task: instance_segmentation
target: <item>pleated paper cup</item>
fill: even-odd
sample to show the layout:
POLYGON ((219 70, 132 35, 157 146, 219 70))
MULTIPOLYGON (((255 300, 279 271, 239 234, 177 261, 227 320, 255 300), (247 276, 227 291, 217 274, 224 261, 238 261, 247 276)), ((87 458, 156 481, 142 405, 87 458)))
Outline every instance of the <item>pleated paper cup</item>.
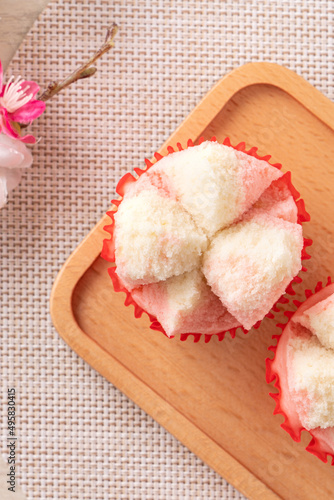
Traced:
POLYGON ((306 300, 302 302, 295 300, 294 303, 297 308, 295 312, 291 311, 287 311, 283 314, 288 318, 288 323, 276 325, 283 331, 281 333, 273 336, 275 344, 268 349, 274 353, 273 359, 268 358, 266 361, 266 379, 268 383, 272 383, 277 390, 277 393, 270 393, 276 404, 274 414, 279 414, 284 417, 284 421, 281 426, 292 438, 295 442, 300 442, 302 431, 308 432, 311 438, 306 450, 316 456, 321 460, 326 463, 329 456, 331 459, 331 464, 334 465, 334 427, 306 429, 301 422, 297 409, 296 404, 289 389, 288 380, 288 351, 290 341, 298 336, 297 330, 294 326, 294 321, 307 309, 330 296, 334 293, 334 284, 329 276, 325 286, 320 282, 317 283, 314 292, 310 290, 305 291, 306 300))

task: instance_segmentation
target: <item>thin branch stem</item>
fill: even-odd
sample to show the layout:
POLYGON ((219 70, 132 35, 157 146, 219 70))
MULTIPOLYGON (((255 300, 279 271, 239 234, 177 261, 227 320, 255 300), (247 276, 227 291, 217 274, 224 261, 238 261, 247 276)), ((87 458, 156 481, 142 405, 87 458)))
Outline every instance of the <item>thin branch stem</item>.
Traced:
POLYGON ((65 79, 59 83, 55 82, 50 83, 46 90, 42 94, 38 99, 43 101, 47 101, 64 89, 73 83, 80 79, 87 78, 93 75, 96 71, 96 69, 93 65, 98 59, 111 49, 114 45, 114 39, 116 35, 118 30, 118 26, 114 23, 108 28, 105 40, 103 44, 86 63, 84 63, 77 69, 65 79))

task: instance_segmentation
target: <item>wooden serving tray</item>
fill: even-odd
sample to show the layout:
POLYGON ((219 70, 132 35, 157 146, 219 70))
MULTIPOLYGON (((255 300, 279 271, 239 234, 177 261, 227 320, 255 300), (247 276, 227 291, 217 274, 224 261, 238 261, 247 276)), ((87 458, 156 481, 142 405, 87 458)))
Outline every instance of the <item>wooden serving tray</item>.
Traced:
MULTIPOLYGON (((105 216, 69 258, 59 274, 53 288, 51 299, 51 312, 54 323, 61 336, 78 354, 227 480, 250 499, 330 498, 334 489, 334 475, 331 467, 304 451, 308 438, 305 432, 302 444, 296 444, 280 426, 282 416, 273 416, 274 402, 267 393, 274 390, 265 383, 265 361, 272 334, 278 333, 275 323, 282 318, 282 311, 276 320, 265 319, 259 330, 245 335, 241 333, 233 340, 228 337, 220 343, 215 337, 209 343, 172 340, 148 328, 149 322, 146 316, 137 321, 133 315, 133 308, 123 306, 125 294, 114 292, 107 270, 109 264, 99 257, 103 239, 108 236, 102 228, 111 221, 105 216)), ((312 218, 311 222, 304 225, 305 236, 315 241, 310 250, 312 259, 306 263, 309 272, 302 273, 303 283, 295 286, 298 298, 302 297, 304 288, 313 288, 319 279, 325 280, 334 268, 334 224, 331 207, 334 184, 334 104, 308 83, 288 69, 270 63, 252 63, 237 69, 223 78, 201 102, 161 148, 160 153, 166 153, 167 145, 185 144, 190 137, 196 142, 200 136, 222 140, 228 135, 233 145, 245 140, 247 146, 259 146, 259 154, 271 153, 273 161, 283 163, 283 171, 291 169, 293 183, 300 191, 312 218)))

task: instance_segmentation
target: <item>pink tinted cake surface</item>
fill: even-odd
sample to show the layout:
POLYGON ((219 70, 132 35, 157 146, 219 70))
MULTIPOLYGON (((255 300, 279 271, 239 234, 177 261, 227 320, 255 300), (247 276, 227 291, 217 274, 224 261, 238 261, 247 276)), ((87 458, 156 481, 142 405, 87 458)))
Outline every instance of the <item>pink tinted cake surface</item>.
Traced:
POLYGON ((265 161, 259 160, 240 151, 236 151, 236 156, 240 161, 242 166, 240 176, 241 191, 239 216, 247 211, 266 191, 271 185, 273 181, 282 177, 283 174, 278 169, 274 169, 265 161))
POLYGON ((301 226, 267 214, 257 212, 253 215, 249 214, 239 223, 218 233, 212 241, 210 246, 204 257, 203 271, 212 290, 221 300, 231 314, 238 319, 247 330, 268 313, 292 279, 301 270, 301 261, 300 257, 303 246, 303 240, 301 226))
POLYGON ((280 177, 277 181, 273 181, 271 185, 264 191, 258 201, 253 205, 252 210, 258 210, 269 215, 280 218, 293 223, 297 223, 297 216, 298 212, 296 204, 292 195, 284 179, 280 177))
MULTIPOLYGON (((282 413, 286 421, 281 425, 291 436, 296 441, 300 441, 302 430, 308 430, 312 437, 311 443, 305 448, 325 462, 328 456, 332 457, 332 464, 334 464, 334 426, 310 428, 307 424, 308 418, 307 414, 313 406, 322 408, 323 402, 313 396, 308 389, 299 391, 294 387, 295 381, 294 351, 292 347, 297 343, 308 343, 315 335, 302 324, 305 316, 314 306, 318 312, 326 309, 326 299, 334 297, 334 284, 330 284, 323 289, 320 282, 317 286, 317 293, 311 295, 307 293, 308 299, 302 303, 294 314, 289 315, 290 319, 287 325, 280 325, 283 331, 280 336, 275 336, 278 340, 277 347, 270 348, 275 352, 274 360, 267 360, 267 382, 275 381, 275 386, 280 392, 272 395, 276 402, 276 408, 275 413, 282 413)), ((312 360, 309 368, 312 369, 312 360)))
POLYGON ((154 191, 163 197, 171 198, 175 200, 176 198, 176 193, 171 181, 163 170, 158 170, 151 168, 145 173, 147 174, 141 176, 136 183, 133 183, 126 193, 126 198, 130 198, 135 196, 144 191, 154 191))
POLYGON ((291 285, 301 268, 301 258, 309 258, 305 251, 300 222, 309 220, 302 200, 296 201, 299 195, 293 188, 288 174, 281 174, 280 169, 257 157, 254 147, 249 154, 230 146, 227 139, 223 145, 211 140, 162 157, 157 154, 157 162, 143 171, 135 169, 139 176, 138 180, 127 174, 116 189, 123 199, 114 201, 118 208, 115 213, 109 213, 115 222, 107 227, 112 239, 105 240, 102 256, 116 263, 116 269, 111 274, 117 289, 127 291, 127 304, 131 300, 152 317, 157 318, 153 328, 161 329, 170 337, 188 334, 204 334, 208 336, 230 331, 232 336, 236 327, 241 326, 245 331, 258 324, 291 285))
POLYGON ((191 272, 159 283, 146 285, 132 290, 132 296, 139 306, 157 318, 159 322, 163 325, 166 333, 169 337, 179 334, 193 332, 208 334, 231 329, 241 325, 227 310, 219 299, 211 290, 200 271, 196 270, 191 272))
POLYGON ((168 184, 171 192, 175 193, 177 198, 182 205, 190 214, 195 222, 211 237, 218 230, 228 226, 234 222, 253 205, 274 180, 280 178, 283 174, 269 163, 222 144, 207 141, 198 146, 174 153, 163 158, 151 168, 151 172, 162 175, 168 184))

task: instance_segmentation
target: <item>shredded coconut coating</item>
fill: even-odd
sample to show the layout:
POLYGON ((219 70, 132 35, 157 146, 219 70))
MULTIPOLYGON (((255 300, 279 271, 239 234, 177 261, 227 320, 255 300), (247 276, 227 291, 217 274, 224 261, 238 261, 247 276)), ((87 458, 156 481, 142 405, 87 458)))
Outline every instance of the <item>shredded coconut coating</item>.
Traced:
POLYGON ((198 146, 166 156, 162 159, 150 170, 162 172, 169 178, 177 197, 185 209, 190 213, 197 224, 210 236, 218 230, 228 226, 240 217, 260 196, 272 181, 282 176, 281 172, 264 161, 260 160, 216 142, 207 141, 198 146))
POLYGON ((317 336, 321 344, 325 347, 332 349, 334 349, 334 293, 325 299, 319 302, 312 307, 304 311, 303 315, 298 320, 301 325, 309 329, 313 334, 317 336))
POLYGON ((174 190, 171 182, 163 170, 155 170, 151 168, 143 175, 139 177, 137 181, 131 184, 128 188, 126 192, 125 198, 128 199, 132 197, 137 196, 139 192, 146 191, 151 191, 160 196, 169 198, 176 199, 176 194, 174 190))
POLYGON ((290 340, 288 348, 288 362, 290 366, 288 370, 288 382, 289 388, 302 424, 308 430, 319 428, 325 428, 334 426, 334 350, 328 349, 321 344, 316 336, 313 335, 308 338, 304 338, 295 337, 290 340))
POLYGON ((211 290, 207 284, 202 273, 197 269, 178 276, 170 278, 162 282, 145 285, 132 290, 132 296, 137 303, 149 313, 157 317, 158 321, 163 325, 168 336, 172 336, 183 333, 204 333, 208 334, 215 333, 239 326, 240 324, 234 317, 230 315, 219 299, 211 290))
POLYGON ((183 209, 181 205, 172 199, 160 195, 153 191, 143 191, 132 197, 125 197, 115 214, 115 254, 118 274, 126 286, 130 289, 137 285, 157 282, 199 267, 201 256, 207 245, 207 239, 202 230, 196 226, 188 213, 183 209))
POLYGON ((236 317, 245 328, 249 329, 269 312, 272 306, 280 297, 293 277, 301 270, 301 253, 303 246, 302 230, 300 225, 291 223, 277 218, 260 214, 221 231, 215 236, 204 256, 203 267, 203 272, 214 293, 218 296, 231 314, 236 317))

